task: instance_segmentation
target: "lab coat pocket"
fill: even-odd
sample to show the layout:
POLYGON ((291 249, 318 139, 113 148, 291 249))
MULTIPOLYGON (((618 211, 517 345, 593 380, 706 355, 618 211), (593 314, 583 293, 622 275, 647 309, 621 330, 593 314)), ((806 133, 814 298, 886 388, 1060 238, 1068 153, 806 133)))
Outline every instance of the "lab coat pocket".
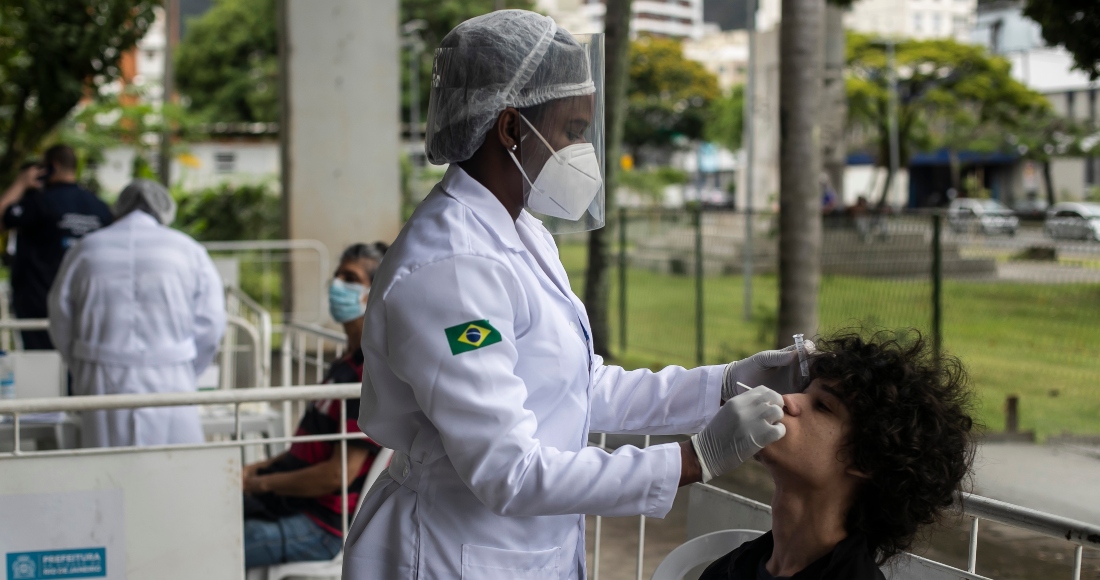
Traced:
POLYGON ((528 580, 557 580, 560 576, 560 547, 539 551, 517 551, 465 544, 462 547, 462 580, 495 580, 504 578, 528 580))

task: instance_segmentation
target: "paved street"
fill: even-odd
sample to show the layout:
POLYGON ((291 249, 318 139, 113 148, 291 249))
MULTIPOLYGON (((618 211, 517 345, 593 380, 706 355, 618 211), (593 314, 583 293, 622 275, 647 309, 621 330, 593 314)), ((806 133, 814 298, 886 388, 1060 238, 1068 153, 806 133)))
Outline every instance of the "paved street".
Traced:
POLYGON ((975 492, 1004 501, 1100 525, 1100 457, 1083 449, 1070 447, 1011 443, 998 443, 981 446, 976 461, 975 492))

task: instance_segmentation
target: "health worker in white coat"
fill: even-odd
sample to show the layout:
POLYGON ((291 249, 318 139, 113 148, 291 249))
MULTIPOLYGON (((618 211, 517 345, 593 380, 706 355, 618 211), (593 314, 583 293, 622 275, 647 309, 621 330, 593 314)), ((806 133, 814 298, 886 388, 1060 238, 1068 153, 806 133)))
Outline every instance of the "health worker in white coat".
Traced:
POLYGON ((603 149, 602 39, 573 37, 546 16, 510 9, 471 19, 451 30, 435 55, 425 149, 430 162, 451 164, 444 178, 418 207, 380 265, 368 302, 363 340, 365 368, 359 427, 377 443, 395 450, 393 462, 369 492, 352 525, 345 548, 343 579, 572 579, 585 577, 584 515, 662 517, 670 510, 678 486, 727 472, 784 434, 781 395, 763 386, 734 397, 736 380, 752 385, 791 385, 794 353, 774 350, 730 365, 629 371, 606 364, 593 353, 586 308, 572 291, 550 232, 582 231, 604 225, 602 159, 603 149), (689 441, 648 447, 623 446, 611 453, 587 445, 590 431, 633 434, 699 433, 689 441))
MULTIPOLYGON (((195 391, 197 377, 212 361, 225 328, 226 316, 222 283, 206 250, 185 234, 169 228, 177 206, 164 186, 152 181, 136 180, 123 190, 114 208, 117 219, 112 225, 90 234, 67 253, 49 296, 50 336, 71 370, 73 395, 128 394, 195 391)), ((82 445, 92 447, 200 443, 205 440, 197 407, 189 406, 92 411, 83 412, 82 445)))

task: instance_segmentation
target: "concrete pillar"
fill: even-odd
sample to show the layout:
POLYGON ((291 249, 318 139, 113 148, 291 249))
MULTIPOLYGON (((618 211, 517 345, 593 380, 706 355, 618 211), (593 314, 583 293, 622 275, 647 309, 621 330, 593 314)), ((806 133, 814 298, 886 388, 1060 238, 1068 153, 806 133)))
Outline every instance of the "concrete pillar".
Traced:
POLYGON ((281 127, 282 183, 287 237, 321 240, 331 258, 330 271, 322 273, 306 252, 295 252, 295 263, 291 265, 291 301, 286 305, 296 320, 319 321, 328 320, 325 287, 341 251, 353 242, 392 241, 400 229, 399 130, 399 76, 398 0, 279 0, 282 114, 281 127))

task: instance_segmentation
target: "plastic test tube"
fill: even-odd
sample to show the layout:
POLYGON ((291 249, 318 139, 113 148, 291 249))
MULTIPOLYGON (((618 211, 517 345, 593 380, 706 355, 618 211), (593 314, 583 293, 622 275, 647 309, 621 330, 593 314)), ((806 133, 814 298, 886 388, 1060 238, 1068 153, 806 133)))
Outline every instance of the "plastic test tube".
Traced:
POLYGON ((802 377, 809 377, 809 370, 806 350, 804 343, 804 334, 795 334, 793 336, 798 354, 800 369, 802 377))

